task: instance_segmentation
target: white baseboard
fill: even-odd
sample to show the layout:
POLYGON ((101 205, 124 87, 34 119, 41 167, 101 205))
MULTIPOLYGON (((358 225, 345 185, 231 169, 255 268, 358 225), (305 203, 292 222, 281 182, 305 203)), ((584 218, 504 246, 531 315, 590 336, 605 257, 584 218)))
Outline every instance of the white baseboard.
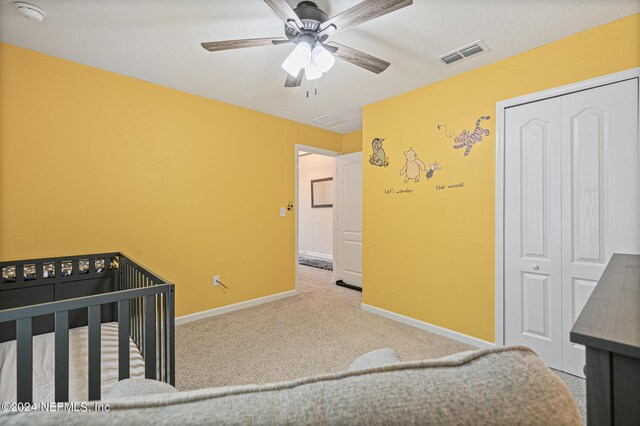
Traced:
POLYGON ((249 300, 208 310, 182 316, 175 318, 175 324, 179 325, 231 312, 270 302, 289 297, 299 294, 297 290, 291 290, 284 292, 275 294, 259 298, 249 300))
POLYGON ((495 347, 494 343, 485 341, 468 335, 444 328, 393 312, 380 308, 362 303, 361 308, 365 311, 371 313, 415 327, 427 331, 462 342, 463 343, 475 346, 482 349, 491 348, 495 347))
POLYGON ((298 255, 317 259, 321 260, 332 261, 333 261, 333 256, 331 255, 320 253, 308 251, 304 251, 300 250, 298 255))

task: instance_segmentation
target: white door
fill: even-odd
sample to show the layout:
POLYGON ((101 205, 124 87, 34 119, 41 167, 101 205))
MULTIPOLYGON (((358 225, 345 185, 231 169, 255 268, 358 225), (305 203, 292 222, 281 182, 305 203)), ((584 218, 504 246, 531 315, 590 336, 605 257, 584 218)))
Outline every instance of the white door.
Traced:
POLYGON ((561 248, 560 236, 561 198, 560 180, 561 176, 561 100, 557 98, 547 101, 533 103, 506 110, 505 155, 505 342, 510 345, 524 345, 534 348, 550 367, 562 369, 561 248))
POLYGON ((566 337, 563 341, 563 370, 569 373, 582 376, 585 359, 584 347, 569 341, 568 334, 602 274, 613 253, 639 253, 638 225, 638 78, 573 94, 563 97, 563 114, 562 118, 563 150, 562 189, 563 193, 562 226, 562 259, 563 321, 566 337))
POLYGON ((336 281, 341 280, 345 283, 362 288, 362 153, 358 152, 337 157, 336 166, 336 181, 337 191, 335 211, 337 216, 336 220, 337 238, 334 258, 336 259, 335 276, 336 281))
POLYGON ((533 348, 549 366, 583 376, 584 348, 569 341, 569 332, 614 252, 639 253, 638 197, 638 78, 512 108, 506 111, 505 139, 505 344, 524 344, 533 348))

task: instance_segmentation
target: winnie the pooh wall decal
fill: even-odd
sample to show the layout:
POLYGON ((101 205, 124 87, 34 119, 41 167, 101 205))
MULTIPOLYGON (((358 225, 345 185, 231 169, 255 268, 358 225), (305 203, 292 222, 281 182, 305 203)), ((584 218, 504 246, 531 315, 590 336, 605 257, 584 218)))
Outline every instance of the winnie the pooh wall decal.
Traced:
POLYGON ((409 150, 404 152, 406 162, 400 172, 400 175, 404 175, 404 183, 406 183, 410 180, 414 180, 415 182, 419 182, 420 178, 420 173, 426 169, 424 162, 417 158, 417 155, 413 148, 409 148, 409 150))
POLYGON ((485 129, 480 126, 482 120, 489 120, 491 116, 481 116, 476 122, 475 128, 473 132, 465 129, 459 135, 454 138, 455 130, 447 131, 446 125, 442 124, 437 126, 439 130, 444 130, 445 136, 454 139, 453 149, 457 149, 466 148, 464 152, 464 157, 468 156, 473 145, 481 141, 484 136, 489 136, 490 134, 489 130, 485 129))
POLYGON ((369 159, 370 164, 380 167, 387 167, 389 163, 389 159, 387 158, 384 150, 382 144, 385 139, 379 138, 375 138, 372 142, 372 148, 373 152, 369 159))

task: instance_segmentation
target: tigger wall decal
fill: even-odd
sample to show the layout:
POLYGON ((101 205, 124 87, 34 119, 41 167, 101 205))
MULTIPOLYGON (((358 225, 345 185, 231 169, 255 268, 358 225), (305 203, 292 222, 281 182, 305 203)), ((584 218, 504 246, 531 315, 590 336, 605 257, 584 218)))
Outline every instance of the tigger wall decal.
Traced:
POLYGON ((466 147, 464 154, 465 157, 468 156, 474 144, 481 141, 483 136, 489 136, 490 134, 489 130, 485 129, 480 126, 482 120, 489 120, 491 116, 481 116, 476 122, 475 128, 473 132, 465 129, 459 135, 454 138, 455 130, 448 131, 446 125, 442 124, 438 125, 438 129, 444 131, 446 137, 454 139, 455 144, 453 145, 453 149, 459 149, 466 147))

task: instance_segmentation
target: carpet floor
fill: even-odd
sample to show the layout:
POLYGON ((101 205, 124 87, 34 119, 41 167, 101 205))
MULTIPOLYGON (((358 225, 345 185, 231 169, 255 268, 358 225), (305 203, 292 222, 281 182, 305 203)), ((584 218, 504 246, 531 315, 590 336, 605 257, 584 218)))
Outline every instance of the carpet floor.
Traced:
MULTIPOLYGON (((282 381, 306 376, 345 370, 351 362, 364 353, 386 347, 394 349, 403 361, 435 358, 473 348, 465 344, 366 312, 360 308, 361 293, 331 284, 331 272, 304 266, 299 266, 300 292, 295 296, 250 308, 176 326, 176 385, 179 390, 189 390, 210 387, 282 381)), ((569 386, 576 398, 584 397, 584 380, 562 373, 557 373, 569 386)))

